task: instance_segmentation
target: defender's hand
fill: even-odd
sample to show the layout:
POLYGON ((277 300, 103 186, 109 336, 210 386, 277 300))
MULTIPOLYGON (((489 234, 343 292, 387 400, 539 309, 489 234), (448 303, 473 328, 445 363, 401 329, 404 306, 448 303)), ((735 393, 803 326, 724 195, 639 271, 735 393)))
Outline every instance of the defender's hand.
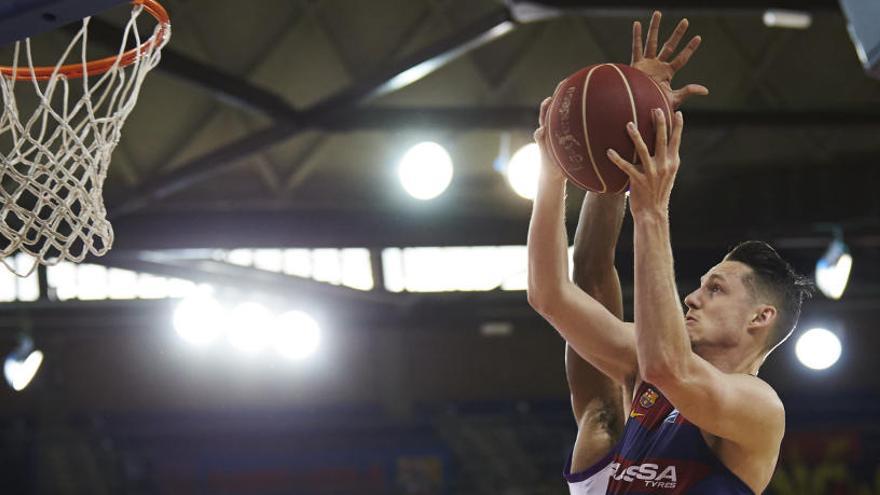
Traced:
POLYGON ((657 54, 658 37, 661 15, 660 11, 655 11, 652 16, 649 27, 646 44, 643 49, 642 40, 642 31, 640 21, 635 21, 633 25, 631 66, 644 72, 660 86, 673 109, 677 109, 689 97, 695 95, 706 95, 710 92, 706 87, 698 84, 689 84, 677 90, 672 90, 671 81, 677 71, 684 67, 701 43, 701 36, 694 36, 675 58, 670 60, 678 45, 688 28, 688 20, 683 18, 657 54))
POLYGON ((651 156, 645 143, 638 131, 632 123, 627 124, 627 131, 637 150, 641 165, 638 167, 624 159, 613 149, 606 150, 610 160, 630 177, 630 205, 634 218, 642 213, 667 215, 670 195, 680 162, 679 149, 683 126, 683 117, 680 111, 676 112, 672 121, 672 131, 670 140, 667 145, 667 135, 666 120, 660 109, 654 109, 652 115, 656 129, 655 154, 651 156))

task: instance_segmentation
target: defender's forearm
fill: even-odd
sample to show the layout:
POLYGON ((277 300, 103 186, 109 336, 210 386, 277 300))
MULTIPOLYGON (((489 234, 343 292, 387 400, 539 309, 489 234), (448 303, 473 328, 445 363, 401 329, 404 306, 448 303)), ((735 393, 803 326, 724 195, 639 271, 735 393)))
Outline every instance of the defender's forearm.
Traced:
POLYGON ((573 281, 582 290, 598 301, 618 318, 623 319, 623 306, 620 282, 614 263, 615 250, 626 210, 626 199, 624 195, 600 194, 589 192, 585 197, 574 239, 573 268, 573 281))
POLYGON ((668 218, 666 214, 651 213, 634 216, 635 230, 634 240, 635 262, 635 327, 639 368, 644 379, 650 382, 660 381, 677 374, 691 352, 675 281, 672 250, 671 250, 668 218))
MULTIPOLYGON (((626 210, 625 196, 588 192, 584 199, 574 239, 573 268, 573 282, 582 290, 601 304, 619 319, 623 320, 623 304, 621 287, 614 261, 614 253, 626 210)), ((566 375, 571 393, 572 405, 579 426, 592 406, 609 413, 596 416, 609 435, 611 443, 617 441, 622 433, 625 417, 622 387, 580 356, 571 346, 566 345, 565 360, 566 375)))
POLYGON ((585 197, 577 229, 574 238, 574 249, 575 273, 581 267, 596 267, 613 264, 615 251, 626 209, 626 197, 622 194, 601 194, 588 192, 585 197))

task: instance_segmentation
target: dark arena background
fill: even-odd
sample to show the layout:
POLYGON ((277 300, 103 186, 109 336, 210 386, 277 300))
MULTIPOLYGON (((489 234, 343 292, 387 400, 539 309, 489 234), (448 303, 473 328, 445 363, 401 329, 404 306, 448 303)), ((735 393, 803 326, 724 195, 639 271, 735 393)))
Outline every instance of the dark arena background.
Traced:
MULTIPOLYGON (((107 255, 40 268, 25 279, 0 272, 0 343, 6 380, 0 388, 0 493, 12 495, 295 494, 524 495, 569 493, 561 473, 576 433, 563 364, 564 341, 526 302, 526 242, 531 202, 517 193, 536 181, 515 175, 534 164, 517 151, 532 141, 539 105, 561 79, 584 66, 604 62, 629 63, 632 20, 648 21, 653 9, 663 10, 662 41, 682 16, 703 44, 672 84, 703 83, 712 93, 686 102, 682 160, 670 212, 678 287, 683 296, 698 286, 700 276, 741 239, 766 239, 804 275, 847 279, 841 264, 852 263, 843 294, 819 293, 806 304, 797 330, 760 371, 786 403, 787 431, 775 476, 766 493, 782 495, 880 495, 880 103, 878 11, 874 0, 567 1, 425 0, 161 0, 171 16, 173 36, 143 87, 114 153, 102 194, 116 235, 107 255), (443 146, 439 161, 422 154, 415 177, 408 175, 405 158, 443 146)), ((36 54, 52 65, 76 31, 67 21, 91 14, 89 50, 115 50, 129 7, 114 1, 76 2, 80 11, 66 20, 47 10, 65 3, 32 1, 0 8, 5 32, 23 27, 0 46, 1 64, 10 64, 15 39, 42 31, 36 54)), ((627 317, 632 319, 633 270, 632 222, 626 219, 617 252, 627 317)), ((584 192, 569 185, 567 220, 571 239, 584 192)), ((26 272, 30 260, 13 254, 4 261, 26 272)))

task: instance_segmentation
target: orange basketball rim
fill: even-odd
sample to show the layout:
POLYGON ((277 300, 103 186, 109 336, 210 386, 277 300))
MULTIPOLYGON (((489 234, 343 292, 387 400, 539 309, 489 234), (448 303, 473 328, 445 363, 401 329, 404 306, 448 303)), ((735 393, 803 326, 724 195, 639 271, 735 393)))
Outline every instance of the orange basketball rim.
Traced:
POLYGON ((76 63, 64 65, 60 67, 52 66, 39 66, 32 69, 23 67, 0 66, 0 74, 9 78, 17 80, 50 80, 56 72, 69 78, 79 78, 86 74, 90 76, 99 75, 104 73, 116 66, 125 67, 132 64, 141 54, 149 52, 154 46, 161 46, 167 36, 170 29, 170 18, 165 8, 157 0, 132 0, 131 5, 143 5, 144 10, 154 17, 160 25, 153 35, 139 46, 126 51, 121 54, 111 56, 85 63, 76 63))

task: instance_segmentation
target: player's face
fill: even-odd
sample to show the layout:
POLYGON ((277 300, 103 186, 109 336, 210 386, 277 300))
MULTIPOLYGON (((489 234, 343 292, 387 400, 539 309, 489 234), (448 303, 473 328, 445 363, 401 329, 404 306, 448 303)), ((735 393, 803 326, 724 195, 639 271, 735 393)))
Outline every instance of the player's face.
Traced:
POLYGON ((743 277, 751 272, 751 268, 742 263, 734 261, 724 261, 711 269, 701 278, 700 287, 689 294, 684 301, 687 307, 686 326, 693 349, 697 352, 711 348, 735 348, 746 335, 745 329, 753 314, 755 302, 751 292, 744 282, 743 277))

